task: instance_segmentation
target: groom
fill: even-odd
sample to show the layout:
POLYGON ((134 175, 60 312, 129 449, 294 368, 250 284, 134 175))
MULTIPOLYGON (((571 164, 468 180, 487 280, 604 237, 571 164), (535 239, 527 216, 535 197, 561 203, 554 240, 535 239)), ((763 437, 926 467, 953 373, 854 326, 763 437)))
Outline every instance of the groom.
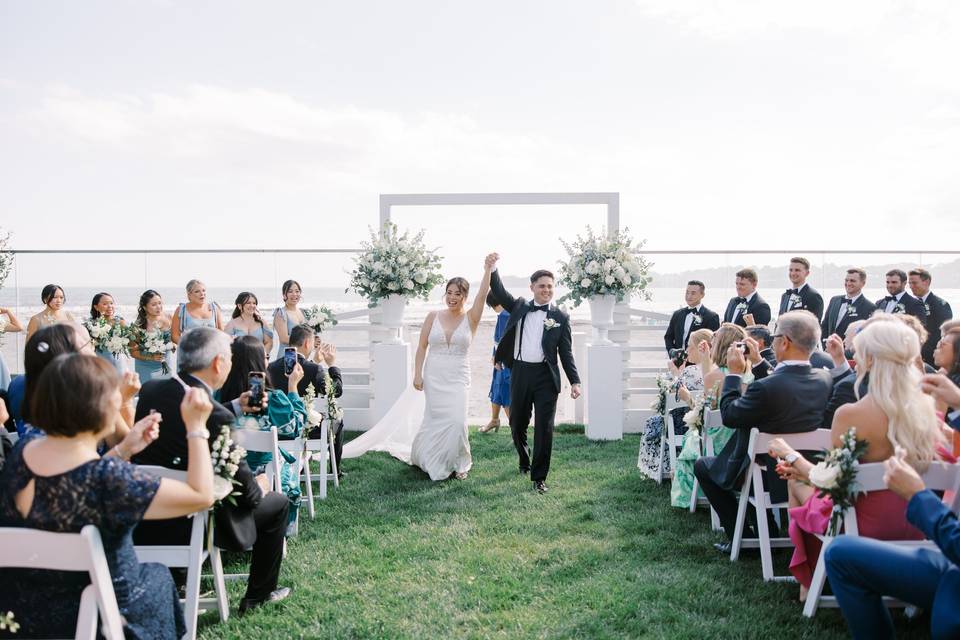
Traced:
POLYGON ((554 293, 554 276, 548 270, 538 270, 530 278, 533 300, 529 302, 522 298, 514 298, 504 287, 495 265, 489 282, 493 297, 510 315, 504 334, 496 350, 496 359, 512 370, 510 423, 514 443, 519 455, 520 473, 529 473, 535 488, 541 495, 547 491, 545 480, 549 470, 555 413, 561 386, 558 358, 571 385, 571 397, 575 399, 581 395, 581 386, 572 351, 572 335, 569 316, 550 303, 554 293), (535 407, 534 441, 532 465, 527 444, 527 433, 531 412, 535 407))

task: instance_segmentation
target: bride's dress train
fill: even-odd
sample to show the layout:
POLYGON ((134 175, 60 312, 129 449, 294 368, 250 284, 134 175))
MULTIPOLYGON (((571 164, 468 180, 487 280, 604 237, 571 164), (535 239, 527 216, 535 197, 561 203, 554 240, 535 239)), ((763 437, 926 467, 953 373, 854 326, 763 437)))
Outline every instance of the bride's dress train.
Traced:
POLYGON ((429 347, 423 372, 424 392, 419 392, 410 387, 379 422, 362 435, 344 445, 342 457, 357 457, 367 451, 384 451, 409 464, 419 467, 435 481, 446 479, 453 473, 466 473, 472 466, 467 424, 467 393, 470 383, 469 348, 473 338, 466 313, 447 341, 439 319, 435 317, 428 338, 429 347))

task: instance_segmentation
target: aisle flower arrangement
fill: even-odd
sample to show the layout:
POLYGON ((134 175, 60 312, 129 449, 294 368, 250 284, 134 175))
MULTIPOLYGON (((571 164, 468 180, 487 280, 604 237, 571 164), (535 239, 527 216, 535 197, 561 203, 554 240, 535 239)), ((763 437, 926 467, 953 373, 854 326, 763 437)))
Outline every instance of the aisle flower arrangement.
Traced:
POLYGON ((827 534, 831 536, 838 536, 844 512, 853 505, 858 496, 862 491, 857 481, 859 461, 867 450, 868 442, 856 440, 856 427, 851 427, 841 438, 841 446, 822 452, 822 460, 811 469, 808 475, 809 483, 818 490, 818 498, 829 497, 833 503, 832 512, 827 534))
POLYGON ((604 234, 597 235, 589 226, 585 235, 578 235, 574 242, 561 241, 569 257, 566 262, 561 262, 559 284, 570 291, 557 302, 571 300, 574 306, 578 306, 586 299, 606 295, 614 295, 621 301, 640 293, 647 299, 651 298, 646 288, 652 279, 647 275, 653 264, 638 253, 645 241, 634 244, 626 228, 611 238, 604 234))
POLYGON ((352 290, 368 300, 370 307, 376 306, 379 301, 391 295, 398 295, 408 298, 419 298, 427 300, 432 290, 443 283, 441 271, 441 258, 434 250, 427 248, 423 240, 424 234, 422 230, 411 237, 408 231, 400 234, 395 224, 386 224, 381 235, 371 232, 370 240, 362 243, 362 251, 355 258, 355 267, 351 273, 351 281, 345 292, 352 290))

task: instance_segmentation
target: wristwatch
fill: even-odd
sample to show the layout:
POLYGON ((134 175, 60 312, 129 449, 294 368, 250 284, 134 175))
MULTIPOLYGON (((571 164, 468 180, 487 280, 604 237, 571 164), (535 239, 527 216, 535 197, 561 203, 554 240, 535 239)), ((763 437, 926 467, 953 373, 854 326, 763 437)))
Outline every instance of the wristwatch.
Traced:
POLYGON ((800 456, 794 452, 790 452, 784 459, 787 465, 791 466, 798 460, 800 456))
POLYGON ((186 437, 187 439, 196 438, 209 439, 210 435, 209 430, 205 427, 198 430, 191 431, 187 432, 186 437))

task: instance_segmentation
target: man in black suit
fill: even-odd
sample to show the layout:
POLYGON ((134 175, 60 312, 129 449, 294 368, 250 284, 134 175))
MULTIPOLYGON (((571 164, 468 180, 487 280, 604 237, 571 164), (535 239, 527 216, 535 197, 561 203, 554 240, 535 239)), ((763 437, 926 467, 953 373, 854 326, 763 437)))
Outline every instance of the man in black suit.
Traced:
POLYGON ((862 294, 862 290, 865 285, 867 276, 866 271, 860 268, 852 268, 847 270, 844 282, 846 294, 832 297, 830 301, 826 312, 821 323, 821 335, 825 338, 831 335, 836 334, 842 338, 846 336, 848 327, 851 323, 861 320, 867 320, 876 310, 876 306, 867 300, 862 294))
POLYGON ((759 295, 756 290, 758 279, 757 271, 748 268, 737 271, 735 283, 737 295, 730 300, 724 315, 724 322, 731 322, 742 327, 755 324, 760 325, 768 325, 771 319, 771 310, 769 306, 759 295))
POLYGON ((905 313, 916 317, 925 323, 927 316, 922 302, 906 292, 907 274, 901 269, 892 269, 886 273, 886 288, 889 294, 875 303, 878 310, 892 314, 900 314, 905 313))
MULTIPOLYGON (((326 393, 325 373, 329 373, 334 385, 334 394, 338 399, 343 394, 342 374, 336 364, 336 348, 333 344, 320 342, 316 337, 313 329, 306 325, 298 325, 291 329, 289 337, 289 347, 297 349, 297 359, 304 371, 304 376, 297 385, 298 394, 302 397, 306 392, 307 387, 312 383, 318 398, 324 397, 326 393), (324 369, 321 363, 325 363, 328 368, 324 369)), ((282 350, 277 360, 269 364, 267 370, 271 384, 274 388, 287 389, 287 375, 285 371, 282 350)), ((343 424, 342 420, 335 426, 335 460, 337 465, 338 475, 341 479, 344 473, 341 467, 343 424)), ((307 436, 314 439, 319 437, 319 429, 314 429, 307 436)))
POLYGON ((921 350, 923 361, 933 366, 933 353, 941 337, 941 325, 945 322, 952 319, 952 310, 950 304, 930 291, 932 278, 930 273, 925 269, 918 267, 909 272, 908 276, 909 284, 912 294, 924 304, 925 320, 925 325, 928 332, 928 337, 921 350))
POLYGON ((686 305, 673 313, 664 336, 665 346, 669 356, 670 351, 676 349, 686 349, 687 341, 690 334, 697 330, 705 328, 715 331, 719 328, 720 322, 719 315, 704 306, 702 300, 705 294, 705 286, 702 281, 692 280, 686 285, 685 298, 686 305))
POLYGON ((810 262, 804 257, 793 257, 789 263, 788 277, 794 287, 787 289, 782 295, 778 315, 782 315, 790 311, 799 310, 807 310, 814 314, 819 322, 823 315, 824 304, 822 296, 811 286, 806 281, 810 272, 810 262))
POLYGON ((561 364, 571 386, 571 397, 575 399, 581 395, 581 385, 572 350, 572 334, 569 316, 550 303, 554 293, 554 276, 548 270, 537 270, 530 278, 533 300, 528 301, 521 297, 516 298, 507 292, 495 267, 491 275, 490 287, 494 298, 503 308, 510 311, 510 317, 496 351, 495 359, 511 369, 511 403, 510 422, 514 443, 519 456, 520 473, 529 473, 535 489, 541 494, 547 491, 545 481, 549 470, 556 405, 561 388, 560 368, 561 364), (532 465, 527 444, 527 431, 531 415, 535 407, 534 443, 532 465))
POLYGON ((777 365, 776 355, 771 347, 772 340, 770 330, 765 325, 751 325, 746 328, 747 335, 755 341, 760 355, 770 366, 771 370, 777 365))
MULTIPOLYGON (((207 424, 211 446, 224 426, 234 426, 236 409, 252 409, 245 403, 249 396, 233 402, 234 411, 212 400, 212 393, 224 383, 231 369, 230 336, 214 328, 198 327, 183 333, 178 348, 178 376, 150 381, 143 385, 136 408, 136 421, 154 411, 160 413, 163 419, 157 440, 132 458, 135 463, 185 470, 187 463, 186 431, 179 408, 187 387, 201 388, 211 395, 213 410, 207 424)), ((246 593, 240 604, 240 614, 264 603, 285 599, 290 593, 290 588, 278 586, 289 501, 283 494, 271 491, 264 475, 254 477, 246 461, 241 460, 234 479, 239 483, 234 505, 225 500, 215 511, 215 538, 217 545, 232 551, 243 551, 252 547, 252 556, 246 593)), ((134 532, 137 544, 174 544, 189 539, 189 520, 179 519, 141 523, 134 532)))
MULTIPOLYGON (((760 364, 753 369, 758 379, 741 393, 741 376, 746 370, 747 362, 742 351, 735 344, 728 350, 727 363, 730 373, 724 380, 720 405, 723 424, 737 431, 721 452, 715 457, 702 457, 694 464, 694 472, 711 505, 717 513, 727 535, 732 541, 738 505, 734 493, 741 485, 743 474, 751 464, 747 456, 750 429, 754 427, 765 433, 790 433, 807 432, 819 428, 832 386, 831 376, 826 370, 811 368, 809 357, 820 341, 820 327, 811 313, 803 311, 785 313, 778 322, 778 332, 773 338, 773 346, 779 365, 769 376, 759 370, 768 366, 751 347, 750 359, 760 364)), ((766 490, 770 491, 775 502, 786 497, 786 483, 776 477, 771 460, 768 466, 766 490)), ((723 553, 729 553, 729 542, 716 546, 723 553)))

